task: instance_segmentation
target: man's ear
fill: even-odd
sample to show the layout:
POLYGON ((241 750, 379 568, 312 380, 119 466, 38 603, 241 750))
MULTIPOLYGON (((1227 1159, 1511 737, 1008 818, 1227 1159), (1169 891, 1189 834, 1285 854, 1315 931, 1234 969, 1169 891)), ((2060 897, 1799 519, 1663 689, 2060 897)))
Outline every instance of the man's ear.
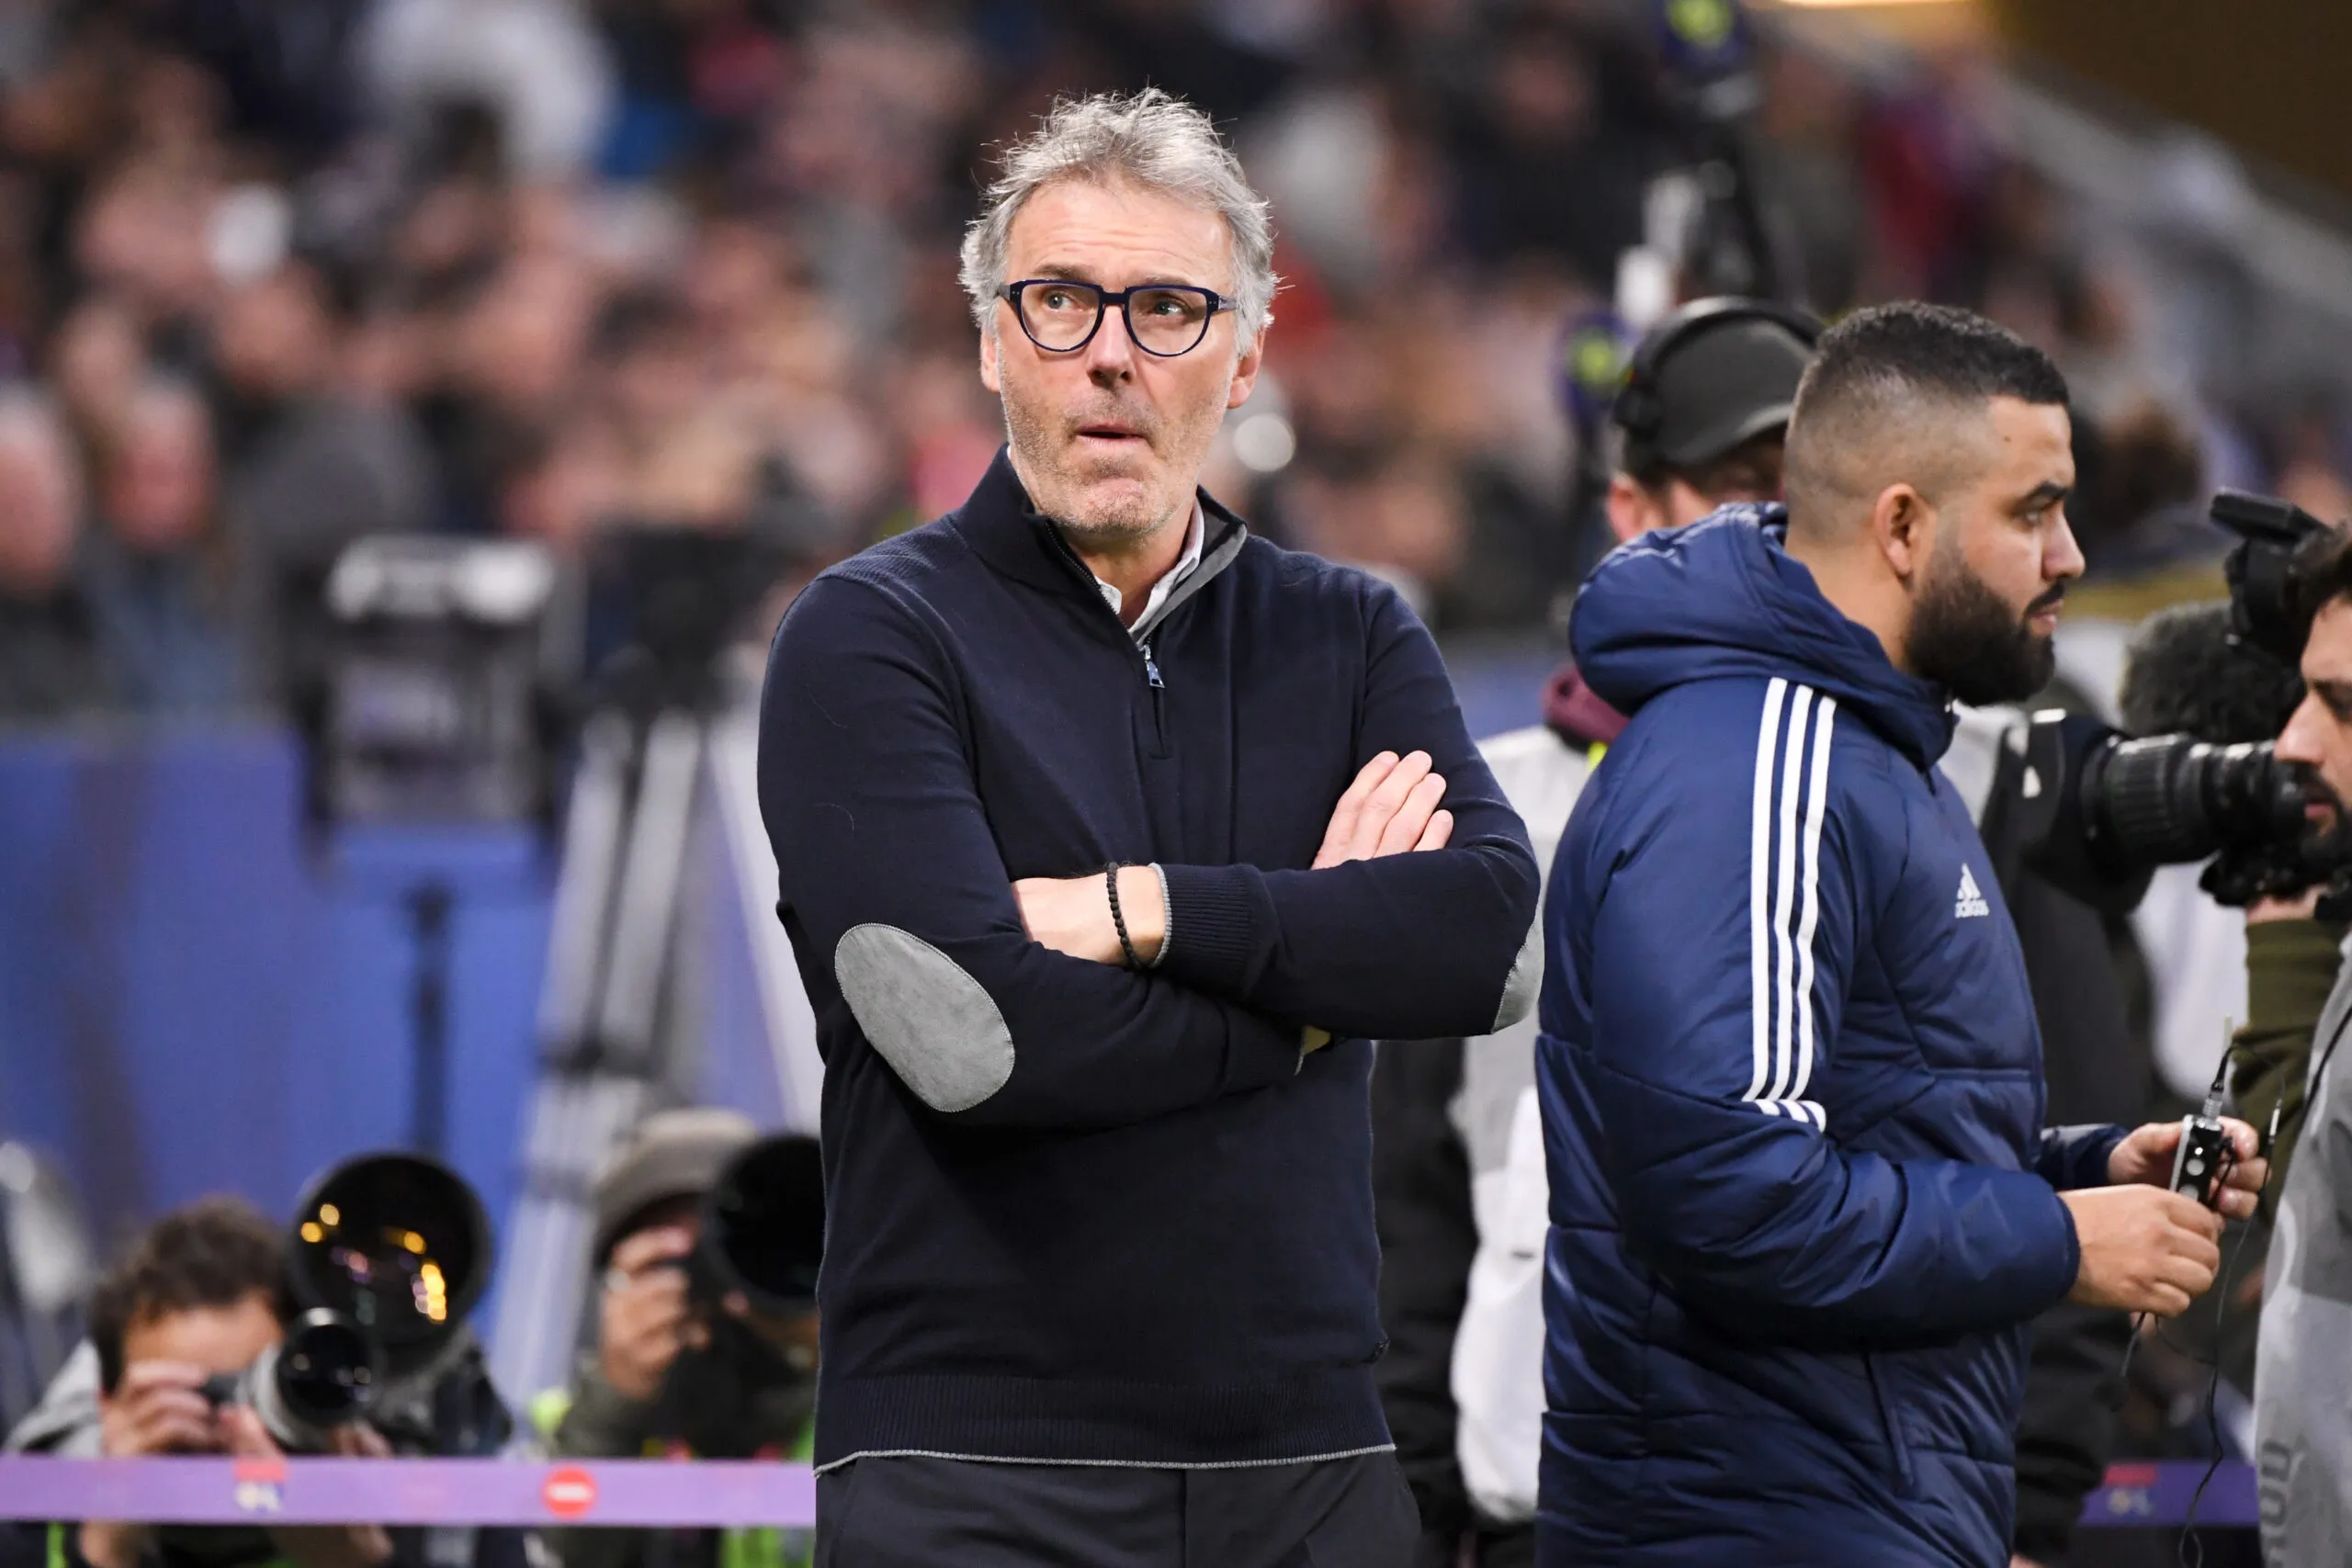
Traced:
POLYGON ((1271 320, 1253 335, 1248 347, 1238 355, 1233 378, 1228 387, 1227 409, 1238 408, 1250 396, 1263 360, 1266 331, 1272 324, 1271 320))
POLYGON ((1895 576, 1908 585, 1924 571, 1935 547, 1937 517, 1936 510, 1913 485, 1899 482, 1882 490, 1874 503, 1869 523, 1873 541, 1895 576))
POLYGON ((1001 395, 1001 390, 998 365, 998 342, 994 332, 983 328, 979 335, 979 363, 980 378, 984 386, 989 392, 1001 395))
POLYGON ((1662 513, 1654 502, 1628 474, 1619 472, 1611 476, 1604 501, 1607 520, 1613 538, 1621 545, 1665 524, 1662 513))

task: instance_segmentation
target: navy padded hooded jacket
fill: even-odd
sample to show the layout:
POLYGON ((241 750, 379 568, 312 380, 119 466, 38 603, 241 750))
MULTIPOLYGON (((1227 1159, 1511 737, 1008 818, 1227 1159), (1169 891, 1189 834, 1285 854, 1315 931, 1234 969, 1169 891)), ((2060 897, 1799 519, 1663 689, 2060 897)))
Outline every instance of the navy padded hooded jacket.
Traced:
POLYGON ((1933 766, 1951 736, 1946 694, 1894 669, 1873 637, 1834 609, 1784 548, 1779 512, 1736 507, 1678 535, 1653 535, 1612 554, 1581 592, 1573 624, 1577 665, 1597 693, 1633 717, 1576 807, 1550 885, 1538 1068, 1550 1179, 1545 1425, 1539 1526, 1544 1564, 2005 1564, 2009 1552, 2013 1445, 2031 1318, 2069 1291, 2079 1259, 2071 1219, 2054 1189, 2101 1182, 2119 1128, 2043 1133, 2040 1043, 2018 945, 1968 809, 1933 766))

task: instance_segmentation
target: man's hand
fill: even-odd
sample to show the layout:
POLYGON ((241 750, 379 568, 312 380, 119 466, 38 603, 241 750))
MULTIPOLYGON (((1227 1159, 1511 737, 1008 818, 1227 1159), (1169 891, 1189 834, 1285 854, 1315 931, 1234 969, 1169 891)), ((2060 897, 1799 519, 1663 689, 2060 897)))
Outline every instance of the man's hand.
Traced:
MULTIPOLYGON (((2183 1127, 2178 1121, 2146 1124, 2133 1131, 2110 1153, 2108 1176, 2111 1183, 2169 1186, 2183 1127)), ((2222 1120, 2236 1154, 2219 1200, 2224 1215, 2243 1220, 2255 1214, 2260 1191, 2268 1175, 2267 1160, 2258 1156, 2259 1138, 2251 1125, 2232 1117, 2222 1120)))
MULTIPOLYGON (((1351 861, 1445 847, 1453 825, 1453 813, 1438 808, 1447 785, 1426 751, 1415 751, 1402 758, 1384 751, 1363 769, 1339 801, 1312 868, 1322 869, 1351 861)), ((1012 886, 1024 928, 1033 942, 1067 955, 1114 965, 1125 964, 1103 876, 1100 873, 1069 878, 1023 878, 1012 886)), ((1138 959, 1148 964, 1156 958, 1166 938, 1166 908, 1159 874, 1148 865, 1123 866, 1117 874, 1120 914, 1138 959)))
POLYGON ((1447 781, 1433 773, 1430 754, 1417 750, 1402 758, 1385 750, 1367 763, 1338 802, 1312 868, 1322 869, 1341 863, 1414 851, 1441 849, 1448 842, 1454 820, 1452 813, 1439 808, 1447 781))
MULTIPOLYGON (((224 1438, 213 1407, 199 1391, 208 1375, 202 1368, 180 1362, 144 1360, 126 1365, 115 1391, 101 1400, 101 1450, 108 1458, 221 1451, 224 1438)), ((148 1526, 130 1521, 88 1521, 80 1526, 77 1543, 84 1559, 95 1568, 134 1568, 142 1557, 149 1536, 148 1526)))
MULTIPOLYGON (((1117 966, 1126 963, 1112 915, 1105 876, 1099 872, 1074 878, 1028 878, 1014 882, 1013 890, 1025 929, 1033 941, 1067 955, 1117 966)), ((1165 939, 1167 909, 1159 874, 1148 865, 1124 866, 1117 872, 1120 914, 1139 960, 1148 964, 1156 958, 1165 939)))
POLYGON ((101 1448, 108 1457, 133 1457, 163 1454, 220 1451, 223 1441, 213 1407, 200 1391, 208 1374, 200 1367, 178 1362, 146 1360, 126 1365, 115 1391, 102 1402, 101 1448))
POLYGON ((616 1246, 606 1274, 601 1306, 599 1348, 600 1365, 606 1382, 624 1397, 639 1402, 651 1400, 683 1347, 700 1344, 707 1331, 691 1318, 684 1261, 695 1247, 694 1233, 681 1226, 659 1226, 626 1236, 616 1246))
POLYGON ((2257 899, 2245 909, 2245 922, 2248 926, 2296 919, 2310 919, 2315 918, 2319 900, 2325 888, 2314 886, 2298 895, 2265 897, 2257 899))
MULTIPOLYGON (((267 1532, 281 1552, 300 1568, 375 1568, 390 1560, 393 1547, 384 1529, 374 1525, 276 1527, 267 1532)), ((281 1461, 284 1455, 254 1410, 234 1406, 220 1412, 220 1422, 229 1452, 242 1460, 281 1461)), ((380 1434, 362 1422, 332 1429, 329 1452, 340 1457, 390 1458, 393 1450, 380 1434)))
POLYGON ((2081 1253, 2077 1277, 2067 1299, 2082 1304, 2175 1317, 2211 1285, 2220 1267, 2221 1218, 2185 1195, 2148 1185, 2122 1185, 2059 1193, 2072 1213, 2081 1253))

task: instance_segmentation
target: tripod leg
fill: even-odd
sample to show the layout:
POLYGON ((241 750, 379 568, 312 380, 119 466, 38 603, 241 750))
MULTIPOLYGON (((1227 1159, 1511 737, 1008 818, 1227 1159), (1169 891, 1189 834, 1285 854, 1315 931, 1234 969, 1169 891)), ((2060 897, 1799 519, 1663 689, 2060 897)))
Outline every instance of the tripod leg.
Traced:
POLYGON ((410 1145, 438 1158, 447 1155, 448 1071, 448 1002, 453 895, 447 886, 429 880, 411 889, 406 901, 411 917, 415 964, 411 995, 413 1065, 410 1145))
POLYGON ((702 750, 702 724, 694 715, 673 710, 658 716, 648 729, 636 814, 629 829, 616 904, 611 952, 594 1024, 603 1061, 613 1071, 649 1076, 653 1072, 654 1031, 666 963, 671 951, 702 750))
POLYGON ((817 1043, 815 1021, 791 943, 777 916, 777 868, 761 816, 756 782, 757 714, 738 710, 713 723, 707 750, 712 798, 725 848, 722 872, 750 953, 768 1050, 787 1128, 815 1134, 819 1127, 824 1066, 817 1043))
POLYGON ((544 1073, 534 1096, 525 1191, 517 1205, 491 1348, 492 1380, 517 1404, 568 1380, 576 1333, 591 1293, 592 1187, 606 1158, 644 1111, 645 1086, 641 1081, 603 1074, 552 1072, 544 1073))
POLYGON ((553 902, 548 965, 544 979, 538 1022, 542 1050, 557 1059, 577 1059, 589 1050, 599 973, 628 819, 629 780, 635 748, 632 728, 626 716, 609 711, 593 717, 582 731, 582 755, 566 814, 561 868, 553 902))
POLYGON ((526 1118, 523 1189, 508 1227, 503 1279, 491 1347, 495 1381, 521 1400, 565 1379, 584 1286, 591 1186, 616 1137, 636 1119, 639 1085, 605 1078, 595 1071, 597 1001, 624 844, 632 834, 631 779, 639 761, 634 727, 625 713, 607 711, 594 716, 582 729, 581 759, 568 808, 539 1013, 541 1063, 526 1118))

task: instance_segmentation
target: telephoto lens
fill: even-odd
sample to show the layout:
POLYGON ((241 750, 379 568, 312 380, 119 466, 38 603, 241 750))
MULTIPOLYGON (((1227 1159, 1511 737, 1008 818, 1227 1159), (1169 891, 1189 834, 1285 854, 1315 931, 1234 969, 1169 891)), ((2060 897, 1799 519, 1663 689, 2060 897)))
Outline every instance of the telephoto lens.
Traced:
POLYGON ((298 1204, 292 1270, 299 1299, 341 1314, 370 1337, 379 1348, 386 1375, 399 1381, 423 1371, 452 1342, 485 1283, 492 1253, 487 1218, 471 1189, 449 1168, 423 1156, 387 1153, 360 1156, 333 1168, 315 1181, 298 1204))
POLYGON ((242 1373, 224 1373, 207 1381, 202 1392, 215 1404, 252 1407, 275 1442, 289 1452, 320 1453, 331 1449, 333 1429, 362 1420, 376 1399, 382 1374, 375 1340, 347 1317, 323 1308, 311 1310, 296 1321, 281 1343, 269 1348, 242 1373))
POLYGON ((2230 849, 2295 843, 2308 832, 2306 778, 2296 765, 2278 761, 2269 742, 2219 746, 2177 736, 2120 741, 2092 755, 2082 783, 2089 826, 2103 852, 2122 864, 2153 865, 2197 862, 2230 849))
POLYGON ((813 1317, 825 1230, 821 1166, 817 1141, 802 1134, 782 1134, 756 1141, 733 1156, 703 1201, 698 1244, 687 1265, 689 1297, 709 1334, 705 1347, 680 1356, 666 1378, 661 1397, 660 1435, 677 1438, 705 1458, 748 1458, 782 1451, 807 1425, 813 1399, 815 1359, 813 1317))
POLYGON ((782 1317, 813 1307, 823 1249, 824 1205, 820 1157, 817 1140, 800 1134, 779 1134, 756 1142, 734 1158, 707 1198, 701 1232, 703 1260, 722 1291, 741 1291, 757 1311, 782 1317))

